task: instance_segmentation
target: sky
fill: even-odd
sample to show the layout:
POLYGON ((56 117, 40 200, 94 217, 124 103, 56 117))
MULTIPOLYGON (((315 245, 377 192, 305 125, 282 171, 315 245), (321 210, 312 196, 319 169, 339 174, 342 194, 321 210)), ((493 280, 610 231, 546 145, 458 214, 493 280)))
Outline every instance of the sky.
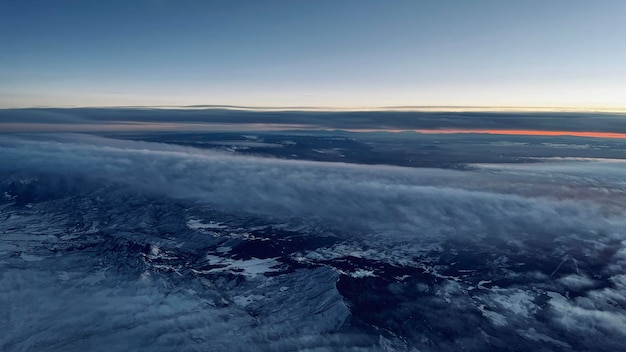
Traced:
POLYGON ((198 0, 70 1, 7 0, 0 2, 0 108, 29 107, 235 105, 239 106, 349 108, 408 106, 548 107, 626 110, 626 1, 619 0, 441 1, 323 1, 202 1, 198 0))

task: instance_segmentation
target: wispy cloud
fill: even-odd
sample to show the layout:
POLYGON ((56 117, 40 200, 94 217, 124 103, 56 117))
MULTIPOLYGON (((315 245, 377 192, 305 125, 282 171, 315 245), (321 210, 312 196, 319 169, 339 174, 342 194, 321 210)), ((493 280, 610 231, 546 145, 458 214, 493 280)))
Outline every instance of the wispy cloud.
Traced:
POLYGON ((433 233, 462 235, 466 233, 513 233, 521 228, 528 231, 539 226, 557 231, 599 231, 626 225, 622 217, 609 215, 610 211, 625 211, 614 207, 624 198, 623 187, 613 181, 624 173, 622 163, 601 163, 587 162, 584 169, 568 168, 568 162, 525 167, 522 171, 511 168, 477 170, 472 172, 432 169, 419 169, 281 160, 239 156, 189 148, 141 142, 118 141, 86 136, 20 139, 4 136, 0 143, 0 154, 4 162, 0 169, 75 174, 91 179, 120 182, 136 187, 177 197, 198 199, 224 208, 272 216, 300 217, 349 227, 354 226, 374 229, 392 229, 416 236, 422 233, 433 233), (601 202, 606 198, 606 189, 598 186, 604 184, 611 188, 612 202, 601 202), (562 178, 559 187, 541 186, 544 182, 553 182, 556 178, 562 178), (582 199, 581 192, 584 184, 595 185, 582 199))

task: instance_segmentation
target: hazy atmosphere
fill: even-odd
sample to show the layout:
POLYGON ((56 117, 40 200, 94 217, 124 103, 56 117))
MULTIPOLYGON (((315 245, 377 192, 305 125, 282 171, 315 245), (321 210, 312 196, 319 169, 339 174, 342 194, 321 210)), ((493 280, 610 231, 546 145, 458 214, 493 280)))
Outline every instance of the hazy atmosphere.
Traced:
POLYGON ((0 352, 242 351, 461 352, 623 352, 626 334, 626 2, 621 0, 471 1, 169 1, 22 1, 0 1, 0 352))

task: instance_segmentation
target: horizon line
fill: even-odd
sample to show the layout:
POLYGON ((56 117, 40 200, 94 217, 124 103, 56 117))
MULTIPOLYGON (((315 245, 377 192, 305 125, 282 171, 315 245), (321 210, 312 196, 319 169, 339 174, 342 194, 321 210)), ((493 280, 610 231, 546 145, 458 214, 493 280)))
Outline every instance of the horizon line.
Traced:
POLYGON ((43 106, 0 107, 0 110, 54 109, 148 109, 171 110, 222 110, 245 111, 276 111, 339 112, 380 111, 415 112, 425 111, 440 112, 586 112, 609 113, 626 113, 626 107, 621 108, 615 107, 558 107, 536 106, 531 107, 513 106, 487 106, 453 105, 449 106, 441 105, 402 105, 380 106, 337 107, 327 106, 251 106, 241 105, 195 104, 193 105, 128 105, 82 106, 78 105, 60 106, 43 106))

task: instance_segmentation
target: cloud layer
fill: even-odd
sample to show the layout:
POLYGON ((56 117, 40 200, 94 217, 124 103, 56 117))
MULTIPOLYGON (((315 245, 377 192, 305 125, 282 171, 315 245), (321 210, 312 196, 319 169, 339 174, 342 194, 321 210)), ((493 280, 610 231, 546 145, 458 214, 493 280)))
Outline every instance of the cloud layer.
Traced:
MULTIPOLYGON (((26 209, 39 201, 76 206, 89 214, 96 205, 89 190, 114 185, 150 197, 215 208, 227 214, 261 217, 268 223, 304 224, 343 239, 339 245, 297 254, 303 263, 321 263, 348 256, 398 266, 408 263, 423 269, 422 275, 437 278, 431 285, 402 285, 400 280, 384 289, 399 297, 410 297, 405 310, 388 310, 389 322, 407 313, 406 325, 417 332, 422 320, 408 320, 416 310, 431 322, 462 328, 462 322, 491 323, 487 332, 498 336, 505 330, 518 338, 562 350, 598 345, 613 349, 626 334, 624 323, 626 252, 626 182, 623 162, 563 159, 534 164, 477 164, 467 171, 285 160, 246 156, 154 143, 115 140, 85 135, 0 136, 0 171, 3 187, 42 183, 45 187, 33 191, 2 195, 4 204, 29 196, 21 205, 26 209), (486 254, 484 258, 466 258, 509 286, 500 288, 487 280, 474 283, 446 273, 420 256, 434 246, 442 246, 437 255, 451 255, 471 245, 486 254), (527 254, 523 278, 504 263, 520 253, 527 254), (589 341, 572 345, 571 333, 591 335, 589 341), (449 317, 440 317, 443 308, 449 317)), ((327 266, 299 270, 267 279, 262 274, 239 279, 204 280, 183 271, 161 272, 166 256, 187 250, 183 243, 195 242, 202 251, 214 241, 209 235, 175 227, 186 221, 184 210, 140 197, 136 213, 132 202, 115 216, 137 227, 108 227, 113 237, 98 243, 98 230, 81 229, 84 237, 76 241, 67 227, 74 220, 70 210, 63 217, 48 209, 0 211, 7 222, 0 227, 5 234, 0 243, 0 265, 8 269, 0 272, 0 304, 0 325, 9 335, 0 339, 0 345, 19 352, 47 347, 56 350, 106 349, 169 350, 183 346, 205 350, 225 345, 234 350, 292 350, 296 349, 339 350, 357 346, 403 350, 402 339, 388 341, 381 337, 341 330, 351 314, 336 286, 341 270, 327 266), (91 244, 58 256, 45 248, 59 246, 59 239, 91 244), (171 212, 165 224, 153 224, 142 211, 171 212), (128 254, 129 250, 142 253, 156 264, 151 267, 128 254)), ((354 275, 376 281, 377 269, 349 270, 354 275)), ((468 330, 466 344, 480 350, 481 337, 468 330)), ((112 209, 129 200, 109 195, 112 209)), ((222 257, 224 263, 243 263, 222 257)), ((446 340, 441 346, 459 347, 446 340)))
POLYGON ((503 167, 483 167, 470 172, 433 169, 418 169, 270 159, 238 156, 194 149, 139 142, 116 141, 87 136, 53 137, 36 137, 25 139, 4 137, 0 143, 1 169, 74 175, 101 182, 120 182, 137 188, 181 198, 190 198, 225 209, 235 210, 277 218, 296 218, 328 224, 355 226, 373 231, 393 230, 411 236, 442 234, 461 236, 465 234, 509 234, 515 231, 565 231, 614 232, 625 227, 624 212, 625 188, 620 179, 623 175, 623 162, 571 162, 503 167))

